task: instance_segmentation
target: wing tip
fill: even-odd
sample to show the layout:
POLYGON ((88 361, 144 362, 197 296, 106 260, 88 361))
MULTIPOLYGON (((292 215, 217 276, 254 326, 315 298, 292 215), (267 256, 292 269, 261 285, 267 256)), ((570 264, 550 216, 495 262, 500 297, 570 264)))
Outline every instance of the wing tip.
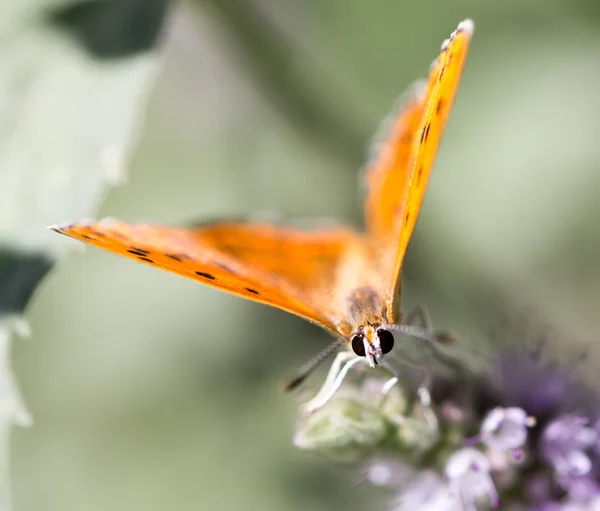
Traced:
MULTIPOLYGON (((450 42, 454 40, 457 35, 462 33, 466 35, 467 39, 469 39, 472 37, 474 30, 474 23, 472 19, 468 18, 459 23, 455 31, 454 30, 449 38, 444 40, 441 45, 441 51, 444 52, 448 49, 450 42)), ((430 70, 436 66, 437 62, 437 58, 432 64, 430 70)))
POLYGON ((95 222, 95 220, 90 218, 84 218, 76 222, 68 222, 57 224, 47 226, 48 229, 65 235, 65 231, 72 229, 72 227, 89 225, 95 222))
POLYGON ((88 227, 92 225, 97 224, 105 227, 109 227, 113 225, 119 221, 113 217, 106 217, 98 220, 91 218, 83 218, 75 222, 68 222, 57 224, 47 226, 48 229, 56 232, 64 234, 64 231, 71 229, 75 227, 88 227))
POLYGON ((59 233, 63 233, 62 232, 65 226, 56 224, 54 225, 48 225, 47 228, 48 229, 55 232, 59 233))
POLYGON ((460 22, 455 32, 455 34, 461 33, 461 32, 466 34, 468 38, 471 38, 474 32, 474 22, 471 18, 466 18, 466 19, 460 22))

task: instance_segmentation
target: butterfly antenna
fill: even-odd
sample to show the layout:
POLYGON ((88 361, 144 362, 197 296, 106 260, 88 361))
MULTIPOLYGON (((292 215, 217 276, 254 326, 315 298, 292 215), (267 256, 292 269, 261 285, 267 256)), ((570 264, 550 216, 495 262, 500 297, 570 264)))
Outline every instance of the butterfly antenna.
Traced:
POLYGON ((324 349, 300 368, 296 377, 285 383, 283 387, 284 392, 289 392, 297 388, 300 384, 304 382, 309 375, 317 368, 334 352, 342 345, 342 340, 336 340, 324 349))

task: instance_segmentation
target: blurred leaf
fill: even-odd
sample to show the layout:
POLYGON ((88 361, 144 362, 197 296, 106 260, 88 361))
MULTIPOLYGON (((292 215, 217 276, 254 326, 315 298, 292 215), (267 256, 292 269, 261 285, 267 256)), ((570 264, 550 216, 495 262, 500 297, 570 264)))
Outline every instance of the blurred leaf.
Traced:
POLYGON ((38 283, 68 244, 45 229, 47 225, 92 214, 105 185, 122 183, 125 161, 138 132, 138 121, 156 68, 157 58, 154 45, 165 15, 166 2, 161 0, 142 3, 138 1, 110 2, 86 2, 73 6, 65 6, 63 2, 29 2, 19 12, 22 2, 5 2, 0 10, 2 20, 13 20, 12 24, 0 24, 0 210, 0 444, 0 510, 10 509, 7 448, 10 422, 28 425, 31 420, 18 394, 7 360, 10 338, 28 336, 28 325, 21 316, 38 283), (50 8, 60 8, 49 16, 50 8), (134 20, 139 30, 132 30, 134 20))
POLYGON ((148 50, 155 45, 168 4, 168 0, 120 0, 116 1, 96 0, 88 0, 68 5, 55 11, 50 17, 53 21, 67 30, 96 58, 110 58, 121 57, 148 50))
POLYGON ((0 284, 0 315, 18 314, 24 309, 38 282, 52 266, 52 262, 50 258, 41 254, 28 254, 4 249, 0 251, 0 284))

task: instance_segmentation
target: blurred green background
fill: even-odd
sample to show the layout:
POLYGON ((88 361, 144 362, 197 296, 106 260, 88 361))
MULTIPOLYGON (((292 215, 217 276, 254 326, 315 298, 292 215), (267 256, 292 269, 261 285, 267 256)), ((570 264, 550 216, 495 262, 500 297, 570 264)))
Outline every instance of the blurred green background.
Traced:
MULTIPOLYGON (((437 328, 450 328, 478 347, 504 318, 525 310, 558 333, 555 351, 585 352, 589 368, 597 367, 600 351, 594 342, 600 322, 600 5, 596 0, 414 1, 283 0, 203 1, 173 4, 162 35, 162 55, 126 184, 109 190, 98 215, 176 225, 190 220, 273 211, 285 216, 334 218, 358 224, 360 213, 358 173, 370 139, 398 95, 416 78, 424 77, 442 42, 465 16, 474 19, 476 27, 463 78, 405 264, 404 303, 426 305, 437 328)), ((276 385, 329 341, 325 333, 301 320, 94 249, 73 250, 40 286, 28 312, 33 336, 14 345, 11 360, 35 425, 12 432, 15 510, 78 511, 237 509, 286 510, 381 509, 380 492, 354 486, 354 473, 303 453, 292 447, 297 396, 282 395, 276 385)), ((39 227, 68 220, 49 210, 39 227)), ((54 235, 54 246, 70 241, 54 235)))

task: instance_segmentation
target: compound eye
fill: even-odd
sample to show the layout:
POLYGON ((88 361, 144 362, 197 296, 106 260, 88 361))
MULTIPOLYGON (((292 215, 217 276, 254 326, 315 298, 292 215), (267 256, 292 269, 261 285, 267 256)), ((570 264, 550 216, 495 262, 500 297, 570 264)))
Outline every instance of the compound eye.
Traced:
POLYGON ((353 352, 358 356, 363 357, 367 354, 365 353, 364 340, 364 336, 361 334, 357 334, 352 338, 351 345, 353 352))
POLYGON ((389 353, 392 349, 394 345, 394 337, 392 333, 388 330, 384 329, 379 329, 377 333, 379 340, 381 350, 383 354, 389 353))

